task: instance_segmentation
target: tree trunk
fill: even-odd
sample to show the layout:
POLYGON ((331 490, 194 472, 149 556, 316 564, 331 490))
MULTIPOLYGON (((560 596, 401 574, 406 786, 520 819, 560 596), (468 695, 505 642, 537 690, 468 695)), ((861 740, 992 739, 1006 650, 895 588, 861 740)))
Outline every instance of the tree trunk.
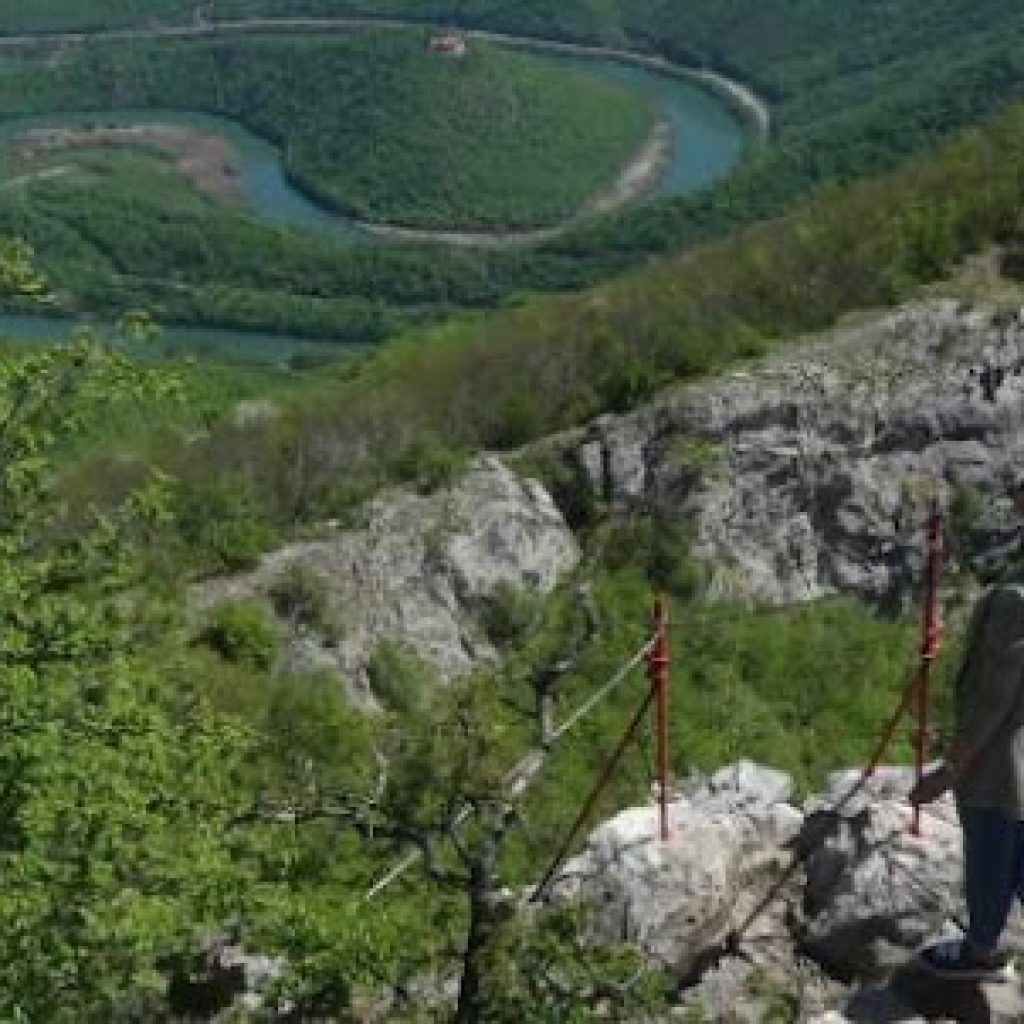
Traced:
POLYGON ((469 890, 470 918, 455 1020, 455 1024, 475 1024, 486 1019, 487 989, 486 974, 486 959, 487 951, 496 931, 497 923, 494 903, 492 857, 484 854, 473 861, 470 867, 469 890))

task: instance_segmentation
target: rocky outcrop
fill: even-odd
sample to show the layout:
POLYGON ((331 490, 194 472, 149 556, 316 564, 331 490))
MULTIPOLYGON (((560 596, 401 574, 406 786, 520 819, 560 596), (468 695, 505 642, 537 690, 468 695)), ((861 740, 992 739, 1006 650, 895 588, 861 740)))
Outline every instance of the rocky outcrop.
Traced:
POLYGON ((802 815, 788 802, 793 788, 787 776, 745 763, 717 774, 689 795, 681 795, 669 806, 670 839, 666 844, 657 840, 658 811, 653 807, 627 809, 593 832, 583 852, 564 866, 554 890, 557 899, 579 899, 595 907, 594 928, 597 939, 636 942, 652 960, 684 977, 694 971, 703 952, 722 942, 742 908, 737 893, 757 893, 788 859, 786 844, 801 829, 802 815))
POLYGON ((959 506, 957 529, 968 530, 976 558, 994 557, 1015 541, 1005 502, 1005 481, 1024 461, 1024 314, 968 309, 951 300, 911 306, 832 333, 828 339, 785 348, 785 353, 714 381, 679 390, 628 416, 602 418, 569 443, 596 490, 623 509, 636 508, 691 522, 696 538, 694 553, 708 565, 711 594, 750 597, 779 605, 845 591, 875 600, 899 599, 916 570, 921 544, 920 527, 929 499, 959 506))
POLYGON ((495 457, 478 459, 455 485, 428 495, 405 489, 384 493, 364 508, 359 526, 333 529, 324 539, 289 546, 266 556, 254 572, 204 583, 192 589, 190 605, 198 615, 226 601, 245 598, 261 600, 273 611, 268 596, 289 567, 301 566, 321 582, 336 622, 330 638, 313 628, 290 628, 282 621, 288 667, 298 671, 325 669, 339 672, 357 701, 371 702, 366 669, 381 642, 392 641, 405 645, 442 677, 461 676, 497 654, 482 624, 488 598, 503 586, 512 592, 547 594, 580 558, 577 543, 547 492, 538 482, 518 477, 495 457))
MULTIPOLYGON (((743 762, 684 788, 671 805, 671 838, 663 844, 657 836, 657 815, 654 807, 627 809, 594 831, 581 854, 566 864, 551 894, 554 900, 576 900, 590 908, 596 941, 630 941, 679 982, 681 1006, 712 1021, 762 1021, 787 1006, 785 1019, 831 1021, 980 1020, 1024 1020, 1024 1000, 1016 985, 944 985, 915 967, 915 951, 925 942, 955 928, 955 919, 962 916, 960 834, 950 797, 924 812, 920 837, 912 834, 906 796, 912 780, 909 769, 883 768, 837 816, 830 811, 858 780, 855 771, 835 775, 825 793, 796 806, 787 776, 743 762)), ((1015 919, 1007 938, 1012 946, 1024 949, 1024 931, 1015 919)))

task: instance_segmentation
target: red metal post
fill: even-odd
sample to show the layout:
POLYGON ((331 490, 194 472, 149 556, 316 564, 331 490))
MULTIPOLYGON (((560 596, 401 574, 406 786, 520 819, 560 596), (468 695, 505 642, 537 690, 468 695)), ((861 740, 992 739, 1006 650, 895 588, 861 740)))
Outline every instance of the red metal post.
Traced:
MULTIPOLYGON (((916 779, 920 783, 930 751, 930 739, 928 723, 928 711, 930 700, 930 671, 939 649, 941 625, 939 611, 939 585, 942 559, 941 518, 937 506, 933 505, 927 524, 927 576, 922 631, 921 664, 916 686, 916 710, 917 724, 915 750, 916 779)), ((920 808, 916 804, 913 812, 912 831, 913 835, 920 835, 920 808)))
POLYGON ((669 787, 668 712, 669 665, 670 661, 668 635, 669 623, 667 604, 663 596, 656 597, 654 612, 655 640, 649 659, 651 685, 656 698, 657 738, 657 767, 659 791, 660 833, 663 842, 669 838, 668 811, 669 787))

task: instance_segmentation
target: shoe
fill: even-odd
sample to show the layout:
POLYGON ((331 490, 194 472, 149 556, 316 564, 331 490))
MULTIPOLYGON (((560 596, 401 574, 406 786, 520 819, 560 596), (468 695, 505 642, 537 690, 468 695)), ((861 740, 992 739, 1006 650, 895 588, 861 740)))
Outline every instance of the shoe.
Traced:
POLYGON ((1014 977, 1014 969, 1009 955, 1001 952, 982 956, 973 951, 969 943, 963 940, 947 940, 927 947, 920 952, 919 961, 922 967, 935 976, 950 980, 973 981, 1007 981, 1014 977))

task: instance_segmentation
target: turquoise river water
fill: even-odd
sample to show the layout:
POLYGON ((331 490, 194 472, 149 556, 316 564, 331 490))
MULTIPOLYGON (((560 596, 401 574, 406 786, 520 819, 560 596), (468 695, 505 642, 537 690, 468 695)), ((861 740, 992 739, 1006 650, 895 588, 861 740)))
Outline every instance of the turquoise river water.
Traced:
MULTIPOLYGON (((539 58, 558 63, 580 73, 624 85, 653 104, 672 129, 671 156, 646 197, 667 197, 695 192, 719 179, 735 165, 752 137, 749 129, 728 102, 688 79, 607 58, 546 56, 539 58)), ((279 226, 327 234, 353 244, 386 244, 350 221, 312 202, 288 181, 278 149, 231 119, 189 112, 147 109, 97 113, 64 113, 6 120, 0 123, 0 141, 35 127, 161 123, 190 127, 224 138, 238 154, 242 188, 247 204, 265 220, 279 226)), ((300 352, 323 351, 330 339, 317 342, 292 337, 200 328, 168 328, 164 338, 178 351, 189 350, 252 360, 281 362, 300 352)), ((28 340, 53 340, 66 336, 71 325, 67 319, 0 315, 0 335, 28 340)))

